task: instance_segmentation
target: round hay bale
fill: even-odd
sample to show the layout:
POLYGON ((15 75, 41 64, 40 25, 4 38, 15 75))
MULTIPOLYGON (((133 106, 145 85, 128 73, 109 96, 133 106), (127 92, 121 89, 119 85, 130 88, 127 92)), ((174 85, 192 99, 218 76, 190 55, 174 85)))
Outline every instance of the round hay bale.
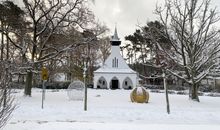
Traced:
POLYGON ((141 87, 137 87, 133 89, 130 95, 131 100, 132 102, 141 103, 148 103, 149 99, 149 94, 145 88, 141 87))

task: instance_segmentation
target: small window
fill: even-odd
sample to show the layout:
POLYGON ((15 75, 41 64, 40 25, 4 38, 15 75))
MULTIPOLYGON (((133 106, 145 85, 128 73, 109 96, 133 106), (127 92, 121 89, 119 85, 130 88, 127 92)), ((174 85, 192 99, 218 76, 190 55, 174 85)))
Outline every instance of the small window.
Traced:
POLYGON ((114 59, 114 63, 115 65, 113 66, 117 67, 116 62, 116 56, 114 59))
POLYGON ((125 81, 125 85, 126 87, 128 83, 126 82, 128 81, 125 81))
POLYGON ((112 61, 112 66, 114 69, 114 58, 112 61))
POLYGON ((118 59, 115 57, 116 58, 112 59, 112 67, 114 68, 118 68, 118 59))

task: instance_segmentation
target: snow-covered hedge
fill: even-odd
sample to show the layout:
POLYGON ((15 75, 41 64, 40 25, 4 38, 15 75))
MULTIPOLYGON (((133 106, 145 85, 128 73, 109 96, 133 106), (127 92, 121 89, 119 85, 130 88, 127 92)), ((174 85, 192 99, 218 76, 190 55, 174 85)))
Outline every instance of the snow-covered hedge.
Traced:
MULTIPOLYGON (((46 89, 67 89, 69 85, 71 82, 69 81, 57 81, 55 82, 47 82, 45 83, 46 87, 46 89)), ((36 86, 34 87, 41 88, 42 88, 42 83, 41 83, 36 86)))

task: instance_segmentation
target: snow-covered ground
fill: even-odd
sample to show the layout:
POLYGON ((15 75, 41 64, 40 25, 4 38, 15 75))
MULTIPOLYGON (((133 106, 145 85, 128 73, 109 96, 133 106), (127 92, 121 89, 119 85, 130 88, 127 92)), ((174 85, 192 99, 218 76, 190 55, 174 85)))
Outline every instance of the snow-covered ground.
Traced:
POLYGON ((169 95, 171 107, 171 114, 166 114, 165 93, 150 93, 150 98, 149 103, 143 104, 131 103, 130 98, 130 90, 102 90, 88 89, 88 111, 83 110, 83 101, 72 101, 68 100, 66 89, 57 91, 47 89, 44 109, 41 109, 41 89, 33 89, 32 97, 23 97, 23 91, 17 90, 16 96, 17 98, 17 109, 14 111, 13 116, 8 123, 3 129, 6 130, 142 130, 195 130, 220 130, 220 98, 216 97, 200 96, 201 103, 188 100, 188 95, 169 95))

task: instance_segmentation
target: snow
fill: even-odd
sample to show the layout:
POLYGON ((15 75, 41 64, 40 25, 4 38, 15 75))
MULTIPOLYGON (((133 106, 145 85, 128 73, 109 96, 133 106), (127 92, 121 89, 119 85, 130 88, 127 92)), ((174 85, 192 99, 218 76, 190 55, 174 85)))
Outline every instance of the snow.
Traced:
POLYGON ((133 130, 145 129, 154 130, 208 130, 206 129, 215 130, 220 130, 220 98, 218 97, 200 96, 200 103, 189 100, 187 95, 169 95, 171 110, 171 114, 166 114, 165 93, 150 93, 149 103, 144 104, 132 103, 130 100, 130 94, 131 90, 106 90, 88 89, 88 111, 83 111, 83 101, 72 101, 68 100, 67 91, 65 90, 47 90, 46 95, 46 99, 44 103, 44 109, 41 109, 41 89, 33 89, 32 97, 23 97, 23 90, 16 90, 17 103, 18 107, 14 112, 12 118, 4 128, 4 130, 56 130, 133 130))
POLYGON ((96 71, 94 72, 99 73, 121 73, 132 74, 136 74, 136 72, 129 68, 129 69, 115 68, 106 68, 108 67, 104 68, 106 67, 102 67, 100 68, 96 71))

